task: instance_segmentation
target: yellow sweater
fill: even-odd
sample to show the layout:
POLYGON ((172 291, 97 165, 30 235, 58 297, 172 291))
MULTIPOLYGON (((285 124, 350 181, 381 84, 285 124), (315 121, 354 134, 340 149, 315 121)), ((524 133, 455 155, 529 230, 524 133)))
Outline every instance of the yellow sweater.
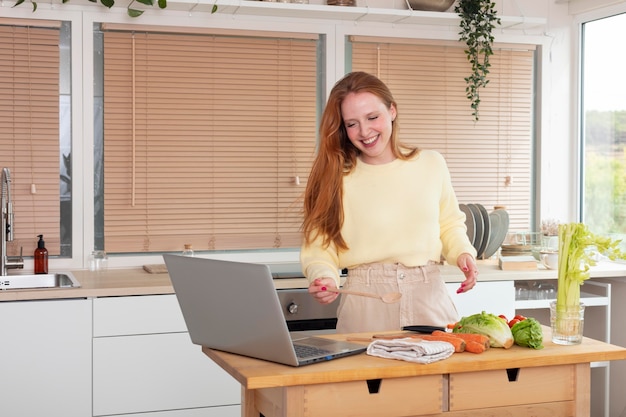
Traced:
POLYGON ((460 210, 445 160, 438 152, 423 150, 410 161, 397 160, 383 165, 370 165, 359 161, 353 172, 343 179, 343 200, 344 222, 341 233, 349 248, 347 251, 338 253, 334 245, 323 249, 320 239, 310 245, 302 245, 300 258, 304 274, 310 282, 319 277, 332 277, 339 283, 339 270, 367 263, 399 263, 409 266, 425 265, 430 261, 439 261, 442 254, 449 263, 455 265, 457 257, 462 253, 469 253, 476 257, 476 252, 467 236, 464 213, 460 210))

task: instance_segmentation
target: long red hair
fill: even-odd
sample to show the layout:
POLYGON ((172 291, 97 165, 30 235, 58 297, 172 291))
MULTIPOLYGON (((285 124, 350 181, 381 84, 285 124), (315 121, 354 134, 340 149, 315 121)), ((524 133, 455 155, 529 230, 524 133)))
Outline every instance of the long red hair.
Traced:
MULTIPOLYGON (((344 218, 342 203, 343 191, 343 176, 349 174, 354 168, 360 152, 349 140, 343 121, 341 111, 342 102, 349 93, 368 92, 378 96, 389 110, 393 105, 397 109, 397 105, 388 87, 376 76, 363 72, 353 72, 346 75, 336 83, 330 93, 320 124, 320 141, 319 148, 308 179, 304 197, 304 210, 303 231, 306 244, 310 243, 319 236, 323 236, 323 243, 327 248, 332 242, 340 250, 348 250, 347 245, 341 234, 344 218)), ((394 157, 407 160, 419 152, 418 148, 402 144, 397 140, 398 116, 392 123, 392 131, 390 142, 394 157)))

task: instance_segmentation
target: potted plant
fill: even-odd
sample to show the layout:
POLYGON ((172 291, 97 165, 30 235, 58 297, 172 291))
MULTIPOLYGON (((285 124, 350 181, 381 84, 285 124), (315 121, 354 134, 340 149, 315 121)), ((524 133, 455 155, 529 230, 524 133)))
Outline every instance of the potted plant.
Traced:
POLYGON ((489 81, 487 77, 490 65, 489 58, 493 53, 492 46, 494 39, 492 31, 501 21, 495 9, 495 3, 490 0, 458 0, 454 10, 461 18, 459 40, 466 44, 465 52, 471 67, 471 74, 465 78, 466 84, 466 96, 471 102, 472 114, 476 122, 479 118, 480 89, 486 86, 489 81))

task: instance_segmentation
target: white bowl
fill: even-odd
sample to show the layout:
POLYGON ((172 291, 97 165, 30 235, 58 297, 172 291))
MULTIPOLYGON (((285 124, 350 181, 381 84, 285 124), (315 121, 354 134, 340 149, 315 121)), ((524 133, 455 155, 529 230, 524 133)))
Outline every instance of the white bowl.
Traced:
POLYGON ((440 12, 448 10, 451 7, 455 0, 408 0, 409 5, 412 10, 431 11, 438 11, 440 12))

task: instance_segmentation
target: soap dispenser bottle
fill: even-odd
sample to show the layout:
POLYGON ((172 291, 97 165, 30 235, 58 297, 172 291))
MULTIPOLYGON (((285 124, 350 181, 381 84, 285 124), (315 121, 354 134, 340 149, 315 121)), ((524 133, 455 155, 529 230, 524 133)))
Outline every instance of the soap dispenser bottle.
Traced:
POLYGON ((39 239, 37 243, 37 248, 34 253, 34 270, 35 274, 48 274, 48 251, 45 247, 45 243, 43 239, 43 235, 38 235, 39 239))

